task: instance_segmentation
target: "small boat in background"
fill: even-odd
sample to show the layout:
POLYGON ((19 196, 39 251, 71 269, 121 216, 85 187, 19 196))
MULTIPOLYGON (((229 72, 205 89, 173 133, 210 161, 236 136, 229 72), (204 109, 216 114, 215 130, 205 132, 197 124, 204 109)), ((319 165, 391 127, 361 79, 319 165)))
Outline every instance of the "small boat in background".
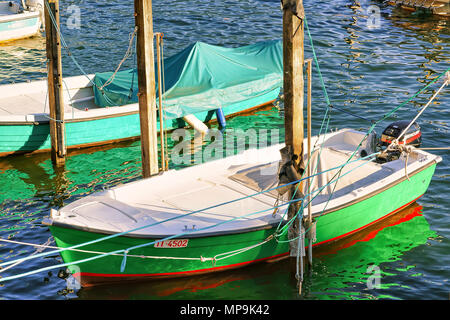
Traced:
POLYGON ((43 0, 27 0, 22 2, 23 9, 16 3, 12 1, 0 1, 0 43, 10 41, 31 37, 39 33, 42 26, 44 18, 43 11, 43 0))
MULTIPOLYGON (((164 60, 164 91, 163 96, 164 130, 172 130, 190 125, 195 127, 220 118, 250 111, 274 102, 279 95, 282 84, 282 48, 280 40, 272 40, 236 48, 227 48, 199 42, 190 45, 178 53, 164 60)), ((108 144, 138 138, 140 134, 137 73, 135 68, 116 72, 107 72, 63 78, 64 107, 65 113, 66 146, 69 150, 108 144)), ((0 156, 36 152, 50 152, 49 109, 47 105, 47 79, 28 83, 9 84, 0 86, 0 156)))

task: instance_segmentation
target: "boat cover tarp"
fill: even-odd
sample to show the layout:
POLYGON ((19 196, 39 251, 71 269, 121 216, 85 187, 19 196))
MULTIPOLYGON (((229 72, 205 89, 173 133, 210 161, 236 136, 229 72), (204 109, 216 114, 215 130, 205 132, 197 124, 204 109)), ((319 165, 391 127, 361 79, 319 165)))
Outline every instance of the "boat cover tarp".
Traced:
MULTIPOLYGON (((282 43, 278 40, 272 40, 236 48, 228 48, 197 42, 189 46, 180 52, 164 60, 164 80, 165 92, 163 96, 163 105, 168 119, 178 118, 184 115, 226 107, 233 104, 266 94, 282 87, 282 72, 283 68, 282 43)), ((97 73, 94 78, 95 103, 102 107, 123 105, 138 102, 137 94, 138 90, 137 69, 132 69, 117 72, 111 83, 100 90, 113 73, 111 72, 97 73)), ((156 81, 156 92, 158 92, 158 81, 156 81)), ((157 78, 156 63, 155 72, 157 78)))

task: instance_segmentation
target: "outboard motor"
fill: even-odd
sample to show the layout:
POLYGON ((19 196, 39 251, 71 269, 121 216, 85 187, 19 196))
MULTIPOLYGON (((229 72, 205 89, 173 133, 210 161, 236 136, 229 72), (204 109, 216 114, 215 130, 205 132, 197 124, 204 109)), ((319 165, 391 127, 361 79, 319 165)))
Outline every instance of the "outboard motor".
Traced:
MULTIPOLYGON (((380 139, 379 146, 383 149, 390 145, 393 140, 397 139, 399 146, 404 144, 409 145, 416 147, 420 147, 422 139, 422 135, 420 127, 417 123, 413 123, 409 128, 405 134, 401 136, 400 135, 408 126, 410 122, 405 120, 401 120, 392 123, 387 127, 385 129, 382 134, 380 139)), ((377 163, 383 163, 391 161, 396 160, 400 157, 401 152, 394 150, 390 150, 387 152, 381 154, 377 156, 377 163)))
POLYGON ((394 139, 398 140, 399 144, 404 144, 406 141, 406 145, 411 145, 418 148, 421 144, 421 130, 419 125, 415 122, 407 131, 404 136, 400 137, 399 136, 406 128, 410 122, 405 120, 401 120, 393 123, 388 126, 383 132, 381 138, 381 146, 388 146, 394 139))

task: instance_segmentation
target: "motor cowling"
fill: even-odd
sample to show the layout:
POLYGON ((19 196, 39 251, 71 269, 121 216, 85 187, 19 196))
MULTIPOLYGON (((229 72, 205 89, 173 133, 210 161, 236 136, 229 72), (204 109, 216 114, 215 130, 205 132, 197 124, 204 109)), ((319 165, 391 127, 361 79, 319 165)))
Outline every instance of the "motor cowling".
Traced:
POLYGON ((402 120, 391 123, 388 127, 386 127, 381 136, 380 143, 382 147, 386 147, 395 139, 397 139, 398 143, 401 144, 411 145, 415 147, 420 147, 422 139, 422 135, 420 127, 416 122, 411 125, 405 134, 403 134, 400 138, 400 134, 407 128, 410 123, 409 121, 402 120))

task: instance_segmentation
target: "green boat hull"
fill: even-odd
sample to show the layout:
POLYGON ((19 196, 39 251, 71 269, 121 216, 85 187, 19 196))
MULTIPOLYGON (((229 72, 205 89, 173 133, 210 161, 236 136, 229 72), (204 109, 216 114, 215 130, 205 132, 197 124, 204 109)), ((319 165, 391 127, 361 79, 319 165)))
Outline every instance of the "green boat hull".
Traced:
MULTIPOLYGON (((78 119, 74 121, 69 118, 65 120, 66 140, 66 144, 69 149, 88 147, 101 145, 133 139, 140 137, 140 124, 138 111, 131 114, 113 115, 101 118, 82 119, 78 119)), ((36 152, 46 152, 51 150, 50 130, 48 122, 40 122, 38 123, 0 123, 0 156, 5 156, 11 154, 16 154, 36 152)), ((225 116, 231 116, 258 108, 271 103, 279 96, 279 88, 266 94, 227 107, 223 109, 225 116)), ((172 130, 188 126, 182 119, 171 119, 164 122, 165 130, 172 130)), ((215 110, 201 112, 194 115, 205 123, 215 120, 215 110)), ((159 132, 159 119, 156 126, 159 132)))
MULTIPOLYGON (((102 283, 122 280, 165 277, 177 277, 217 271, 246 266, 252 263, 287 256, 289 252, 289 243, 284 233, 277 241, 273 238, 265 243, 260 244, 275 233, 276 227, 262 230, 255 230, 241 233, 218 235, 194 238, 189 238, 187 246, 180 248, 156 248, 153 244, 128 253, 125 268, 121 271, 123 256, 108 256, 75 265, 69 267, 70 271, 78 276, 83 286, 87 286, 102 283), (236 250, 251 247, 256 247, 234 255, 226 254, 236 250)), ((411 204, 427 191, 437 163, 432 164, 411 175, 409 180, 405 177, 364 199, 360 199, 344 207, 328 212, 316 218, 317 224, 316 229, 317 240, 313 246, 326 245, 354 234, 392 215, 411 204)), ((103 235, 51 224, 50 229, 59 248, 65 248, 104 237, 103 235)), ((80 248, 80 249, 98 252, 111 252, 154 241, 156 239, 146 239, 121 236, 80 248)), ((99 254, 65 250, 61 254, 65 263, 73 263, 99 254)))
MULTIPOLYGON (((123 260, 123 255, 111 255, 69 267, 70 271, 78 276, 83 286, 108 282, 152 278, 178 277, 219 271, 236 268, 260 261, 277 258, 289 254, 289 247, 287 242, 278 243, 273 239, 255 248, 236 255, 228 256, 227 253, 261 243, 273 234, 274 229, 266 229, 226 235, 183 239, 188 241, 186 247, 176 248, 158 248, 153 245, 134 250, 127 255, 125 269, 121 272, 123 260)), ((103 237, 105 235, 52 226, 50 228, 58 246, 64 248, 78 243, 90 241, 103 237)), ((152 242, 158 239, 147 239, 127 237, 118 237, 100 243, 87 246, 82 248, 84 250, 110 252, 152 242)), ((65 262, 77 261, 98 255, 94 254, 68 250, 61 253, 65 262)))
POLYGON ((320 216, 315 218, 317 222, 317 230, 316 241, 312 246, 319 246, 351 235, 395 213, 413 203, 425 193, 430 183, 436 167, 436 163, 434 163, 409 177, 409 181, 405 176, 399 181, 392 185, 386 186, 384 191, 376 193, 363 200, 329 213, 325 213, 320 216))

